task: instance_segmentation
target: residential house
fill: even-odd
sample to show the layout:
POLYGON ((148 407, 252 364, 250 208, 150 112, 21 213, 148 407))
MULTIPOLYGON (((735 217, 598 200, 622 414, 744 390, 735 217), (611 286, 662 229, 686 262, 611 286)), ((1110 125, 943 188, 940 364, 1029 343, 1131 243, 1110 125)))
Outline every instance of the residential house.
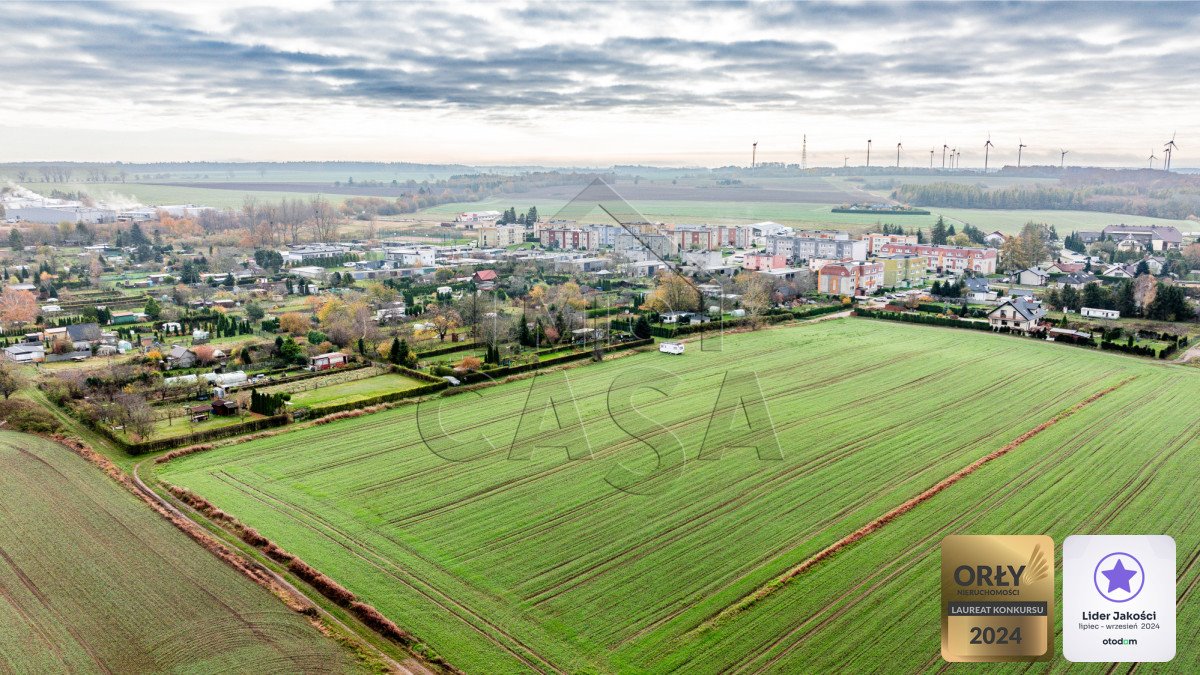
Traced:
POLYGON ((349 358, 346 354, 339 352, 331 352, 311 357, 310 362, 312 369, 318 371, 343 366, 348 363, 349 358))
POLYGON ((481 286, 481 287, 486 284, 493 288, 498 279, 497 271, 490 269, 476 271, 472 276, 472 281, 481 286))
POLYGON ((923 256, 912 254, 892 254, 875 256, 874 261, 883 264, 883 287, 890 288, 906 288, 923 283, 927 275, 928 260, 923 256))
POLYGON ((767 240, 766 250, 768 254, 784 256, 791 263, 798 263, 812 259, 847 260, 864 261, 867 257, 867 243, 862 240, 850 240, 847 233, 834 233, 840 236, 825 236, 832 233, 822 232, 816 233, 802 232, 796 236, 788 235, 769 236, 767 240), (815 234, 820 236, 799 236, 815 234))
POLYGON ((757 271, 762 271, 786 267, 788 262, 785 256, 762 253, 747 253, 743 258, 743 268, 748 270, 757 271))
POLYGON ((496 225, 478 227, 478 244, 480 248, 502 248, 520 244, 525 241, 526 229, 524 225, 496 225))
POLYGON ((1044 268, 1046 272, 1052 275, 1065 275, 1083 272, 1087 265, 1083 263, 1056 262, 1044 268))
POLYGON ((999 247, 1006 241, 1007 237, 1006 235, 998 231, 994 231, 985 235, 984 238, 985 243, 994 247, 999 247))
POLYGON ((1182 235, 1177 228, 1169 226, 1147 226, 1111 225, 1104 228, 1103 235, 1117 242, 1119 250, 1134 250, 1148 247, 1154 251, 1161 251, 1173 249, 1177 250, 1182 248, 1182 235))
POLYGON ((1112 264, 1105 268, 1102 273, 1103 276, 1108 277, 1126 279, 1131 279, 1135 276, 1134 271, 1130 270, 1126 265, 1120 264, 1112 264))
POLYGON ((617 252, 629 256, 633 255, 654 256, 660 258, 674 255, 679 252, 675 242, 669 235, 641 232, 636 234, 629 232, 624 232, 616 236, 614 247, 617 252))
POLYGON ((884 268, 881 262, 849 261, 825 266, 820 271, 818 277, 818 292, 829 295, 850 296, 869 294, 882 287, 884 278, 884 268))
POLYGON ((590 229, 562 227, 544 228, 539 232, 539 240, 542 246, 553 249, 576 250, 596 250, 599 246, 597 233, 590 229))
POLYGON ((990 285, 988 279, 983 277, 967 277, 963 279, 966 289, 968 302, 981 303, 990 303, 995 301, 998 296, 997 292, 990 289, 990 285))
POLYGON ((997 250, 992 248, 978 248, 936 245, 885 244, 881 247, 880 254, 912 254, 926 257, 929 271, 940 273, 950 273, 959 274, 969 270, 982 275, 995 274, 998 255, 997 250))
POLYGON ((77 351, 88 350, 93 344, 97 344, 102 340, 104 335, 98 323, 90 322, 91 323, 71 324, 65 327, 65 333, 67 337, 72 343, 73 349, 77 351))
POLYGON ((1037 330, 1041 320, 1045 315, 1045 311, 1037 301, 1024 298, 1015 298, 1004 302, 988 313, 989 323, 994 330, 1005 328, 1014 331, 1029 333, 1037 330))
POLYGON ((1088 283, 1098 282, 1098 278, 1090 273, 1069 274, 1058 281, 1061 287, 1070 287, 1079 290, 1083 289, 1088 283))
POLYGON ((678 249, 682 251, 689 250, 717 250, 724 247, 747 248, 750 244, 751 235, 749 229, 735 226, 681 225, 675 225, 671 232, 672 239, 678 249))
POLYGON ((1050 276, 1045 270, 1036 267, 1022 270, 1013 275, 1013 279, 1014 283, 1026 286, 1044 286, 1048 283, 1050 276))
POLYGON ((166 356, 168 367, 172 369, 181 368, 190 368, 196 364, 197 358, 195 354, 188 349, 180 345, 173 345, 167 353, 166 356))
POLYGON ((918 239, 916 235, 891 234, 869 233, 862 237, 866 244, 868 256, 874 256, 880 253, 881 247, 886 244, 909 244, 914 245, 918 244, 918 239))

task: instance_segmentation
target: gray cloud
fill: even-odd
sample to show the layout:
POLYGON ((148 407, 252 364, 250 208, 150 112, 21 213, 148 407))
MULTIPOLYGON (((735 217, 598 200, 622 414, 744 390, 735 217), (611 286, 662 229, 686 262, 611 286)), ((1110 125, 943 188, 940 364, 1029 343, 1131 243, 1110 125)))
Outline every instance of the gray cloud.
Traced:
POLYGON ((884 113, 920 104, 949 110, 1002 91, 1004 99, 1080 104, 1109 97, 1117 75, 1124 90, 1177 101, 1198 84, 1200 47, 1168 40, 1195 33, 1200 6, 1194 3, 972 3, 762 4, 697 2, 689 4, 519 4, 489 20, 464 7, 426 4, 340 3, 322 10, 233 9, 223 16, 225 29, 205 30, 180 15, 102 3, 6 5, 6 20, 0 27, 0 56, 5 60, 5 86, 28 97, 112 97, 170 108, 172 100, 199 96, 215 108, 277 103, 302 107, 341 103, 404 109, 442 108, 511 114, 544 110, 601 108, 676 111, 717 106, 740 108, 793 108, 817 113, 848 109, 884 113), (729 33, 702 39, 666 34, 669 20, 731 26, 729 33), (898 38, 885 44, 865 44, 862 31, 884 27, 898 38), (780 27, 820 33, 819 39, 780 37, 780 27), (593 33, 591 27, 615 23, 629 31, 593 33), (647 36, 643 26, 663 24, 663 33, 647 36), (1090 41, 1088 31, 1099 31, 1116 39, 1090 41), (746 35, 733 29, 750 25, 746 35))

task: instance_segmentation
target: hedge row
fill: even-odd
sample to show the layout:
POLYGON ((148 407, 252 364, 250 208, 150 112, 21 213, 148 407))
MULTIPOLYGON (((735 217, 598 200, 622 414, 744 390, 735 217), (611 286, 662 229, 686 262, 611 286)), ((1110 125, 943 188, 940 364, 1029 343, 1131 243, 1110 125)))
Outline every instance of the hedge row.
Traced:
POLYGON ((921 324, 979 330, 991 330, 991 326, 986 322, 967 321, 923 314, 915 314, 856 308, 854 312, 856 316, 870 318, 921 324))
POLYGON ((1140 345, 1131 345, 1110 341, 1103 341, 1100 345, 1100 350, 1112 351, 1116 351, 1139 356, 1144 356, 1153 358, 1156 357, 1157 352, 1154 348, 1140 345))
POLYGON ((424 385, 411 389, 389 393, 345 403, 307 407, 309 417, 320 417, 344 411, 358 409, 405 399, 425 396, 447 388, 449 383, 437 377, 438 382, 424 385))
POLYGON ((483 348, 485 344, 477 342, 465 342, 463 343, 455 343, 449 346, 418 352, 414 352, 418 359, 423 359, 468 350, 483 348))
POLYGON ((446 381, 436 376, 417 370, 403 366, 397 365, 391 365, 391 372, 429 383, 443 383, 446 381))
MULTIPOLYGON (((651 325, 651 334, 656 337, 671 338, 712 330, 731 328, 747 325, 751 322, 751 318, 736 318, 693 325, 673 326, 672 327, 655 325, 651 325)), ((784 311, 769 313, 760 318, 762 322, 771 324, 804 319, 846 310, 843 305, 829 305, 798 311, 784 311)))
POLYGON ((288 415, 277 415, 231 425, 171 438, 131 443, 116 434, 104 425, 93 424, 85 420, 81 420, 95 431, 131 455, 140 455, 185 445, 197 444, 206 441, 241 435, 264 429, 282 426, 288 423, 288 415))
MULTIPOLYGON (((463 384, 470 384, 502 378, 507 376, 567 363, 591 358, 594 353, 590 350, 555 357, 531 363, 498 368, 485 372, 469 373, 459 378, 463 384)), ((603 349, 605 353, 629 349, 654 344, 653 338, 646 338, 607 346, 603 349)))

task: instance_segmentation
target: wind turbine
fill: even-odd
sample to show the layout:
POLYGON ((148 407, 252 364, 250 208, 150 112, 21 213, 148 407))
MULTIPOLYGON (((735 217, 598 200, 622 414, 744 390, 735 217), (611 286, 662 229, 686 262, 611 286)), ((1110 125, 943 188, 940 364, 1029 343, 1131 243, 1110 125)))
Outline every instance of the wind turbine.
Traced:
POLYGON ((935 151, 934 149, 931 149, 931 153, 930 166, 931 170, 933 167, 933 163, 935 151))
POLYGON ((951 167, 952 169, 957 167, 957 159, 959 154, 956 148, 951 148, 951 167))
POLYGON ((1029 147, 1025 144, 1023 144, 1023 140, 1019 139, 1018 154, 1018 161, 1017 168, 1021 168, 1021 161, 1022 151, 1024 147, 1029 147))
POLYGON ((870 138, 867 142, 867 147, 866 166, 869 167, 870 153, 872 141, 870 138))
POLYGON ((897 145, 897 156, 896 167, 899 168, 900 164, 900 154, 902 146, 902 143, 898 142, 897 145))
POLYGON ((1177 149, 1175 142, 1176 133, 1173 133, 1172 138, 1165 143, 1164 170, 1170 171, 1171 162, 1174 149, 1177 149))
POLYGON ((756 140, 752 145, 752 170, 756 165, 756 150, 758 143, 756 140))
POLYGON ((844 168, 847 168, 848 166, 848 156, 844 156, 844 168))
POLYGON ((942 169, 946 168, 946 152, 949 147, 947 144, 944 144, 942 150, 943 150, 942 159, 942 169))
POLYGON ((994 146, 990 139, 990 133, 985 144, 985 164, 984 169, 986 174, 988 167, 988 159, 990 151, 990 148, 994 146))
POLYGON ((1065 155, 1071 152, 1060 148, 1060 169, 1063 169, 1065 165, 1065 155))
POLYGON ((1154 154, 1153 148, 1151 154, 1149 157, 1149 168, 1152 169, 1154 168, 1154 160, 1158 159, 1154 154))

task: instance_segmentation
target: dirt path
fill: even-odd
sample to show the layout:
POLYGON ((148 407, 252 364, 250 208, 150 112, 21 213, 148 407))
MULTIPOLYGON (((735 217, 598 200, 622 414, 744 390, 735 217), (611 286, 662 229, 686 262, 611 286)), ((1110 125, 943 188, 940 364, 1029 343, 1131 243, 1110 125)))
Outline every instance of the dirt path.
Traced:
MULTIPOLYGON (((145 484, 140 477, 139 471, 143 463, 151 460, 143 460, 132 467, 132 477, 138 489, 165 509, 177 517, 185 519, 202 528, 203 524, 177 508, 145 484)), ((395 672, 401 675, 434 675, 436 674, 413 657, 402 662, 397 661, 383 652, 364 642, 381 659, 395 672)), ((278 584, 299 597, 307 597, 297 587, 272 570, 262 567, 278 584)), ((356 634, 349 626, 319 606, 314 605, 325 621, 338 626, 351 636, 356 634)))
POLYGON ((1177 363, 1185 363, 1194 360, 1200 359, 1200 342, 1190 348, 1184 353, 1173 361, 1177 363))

